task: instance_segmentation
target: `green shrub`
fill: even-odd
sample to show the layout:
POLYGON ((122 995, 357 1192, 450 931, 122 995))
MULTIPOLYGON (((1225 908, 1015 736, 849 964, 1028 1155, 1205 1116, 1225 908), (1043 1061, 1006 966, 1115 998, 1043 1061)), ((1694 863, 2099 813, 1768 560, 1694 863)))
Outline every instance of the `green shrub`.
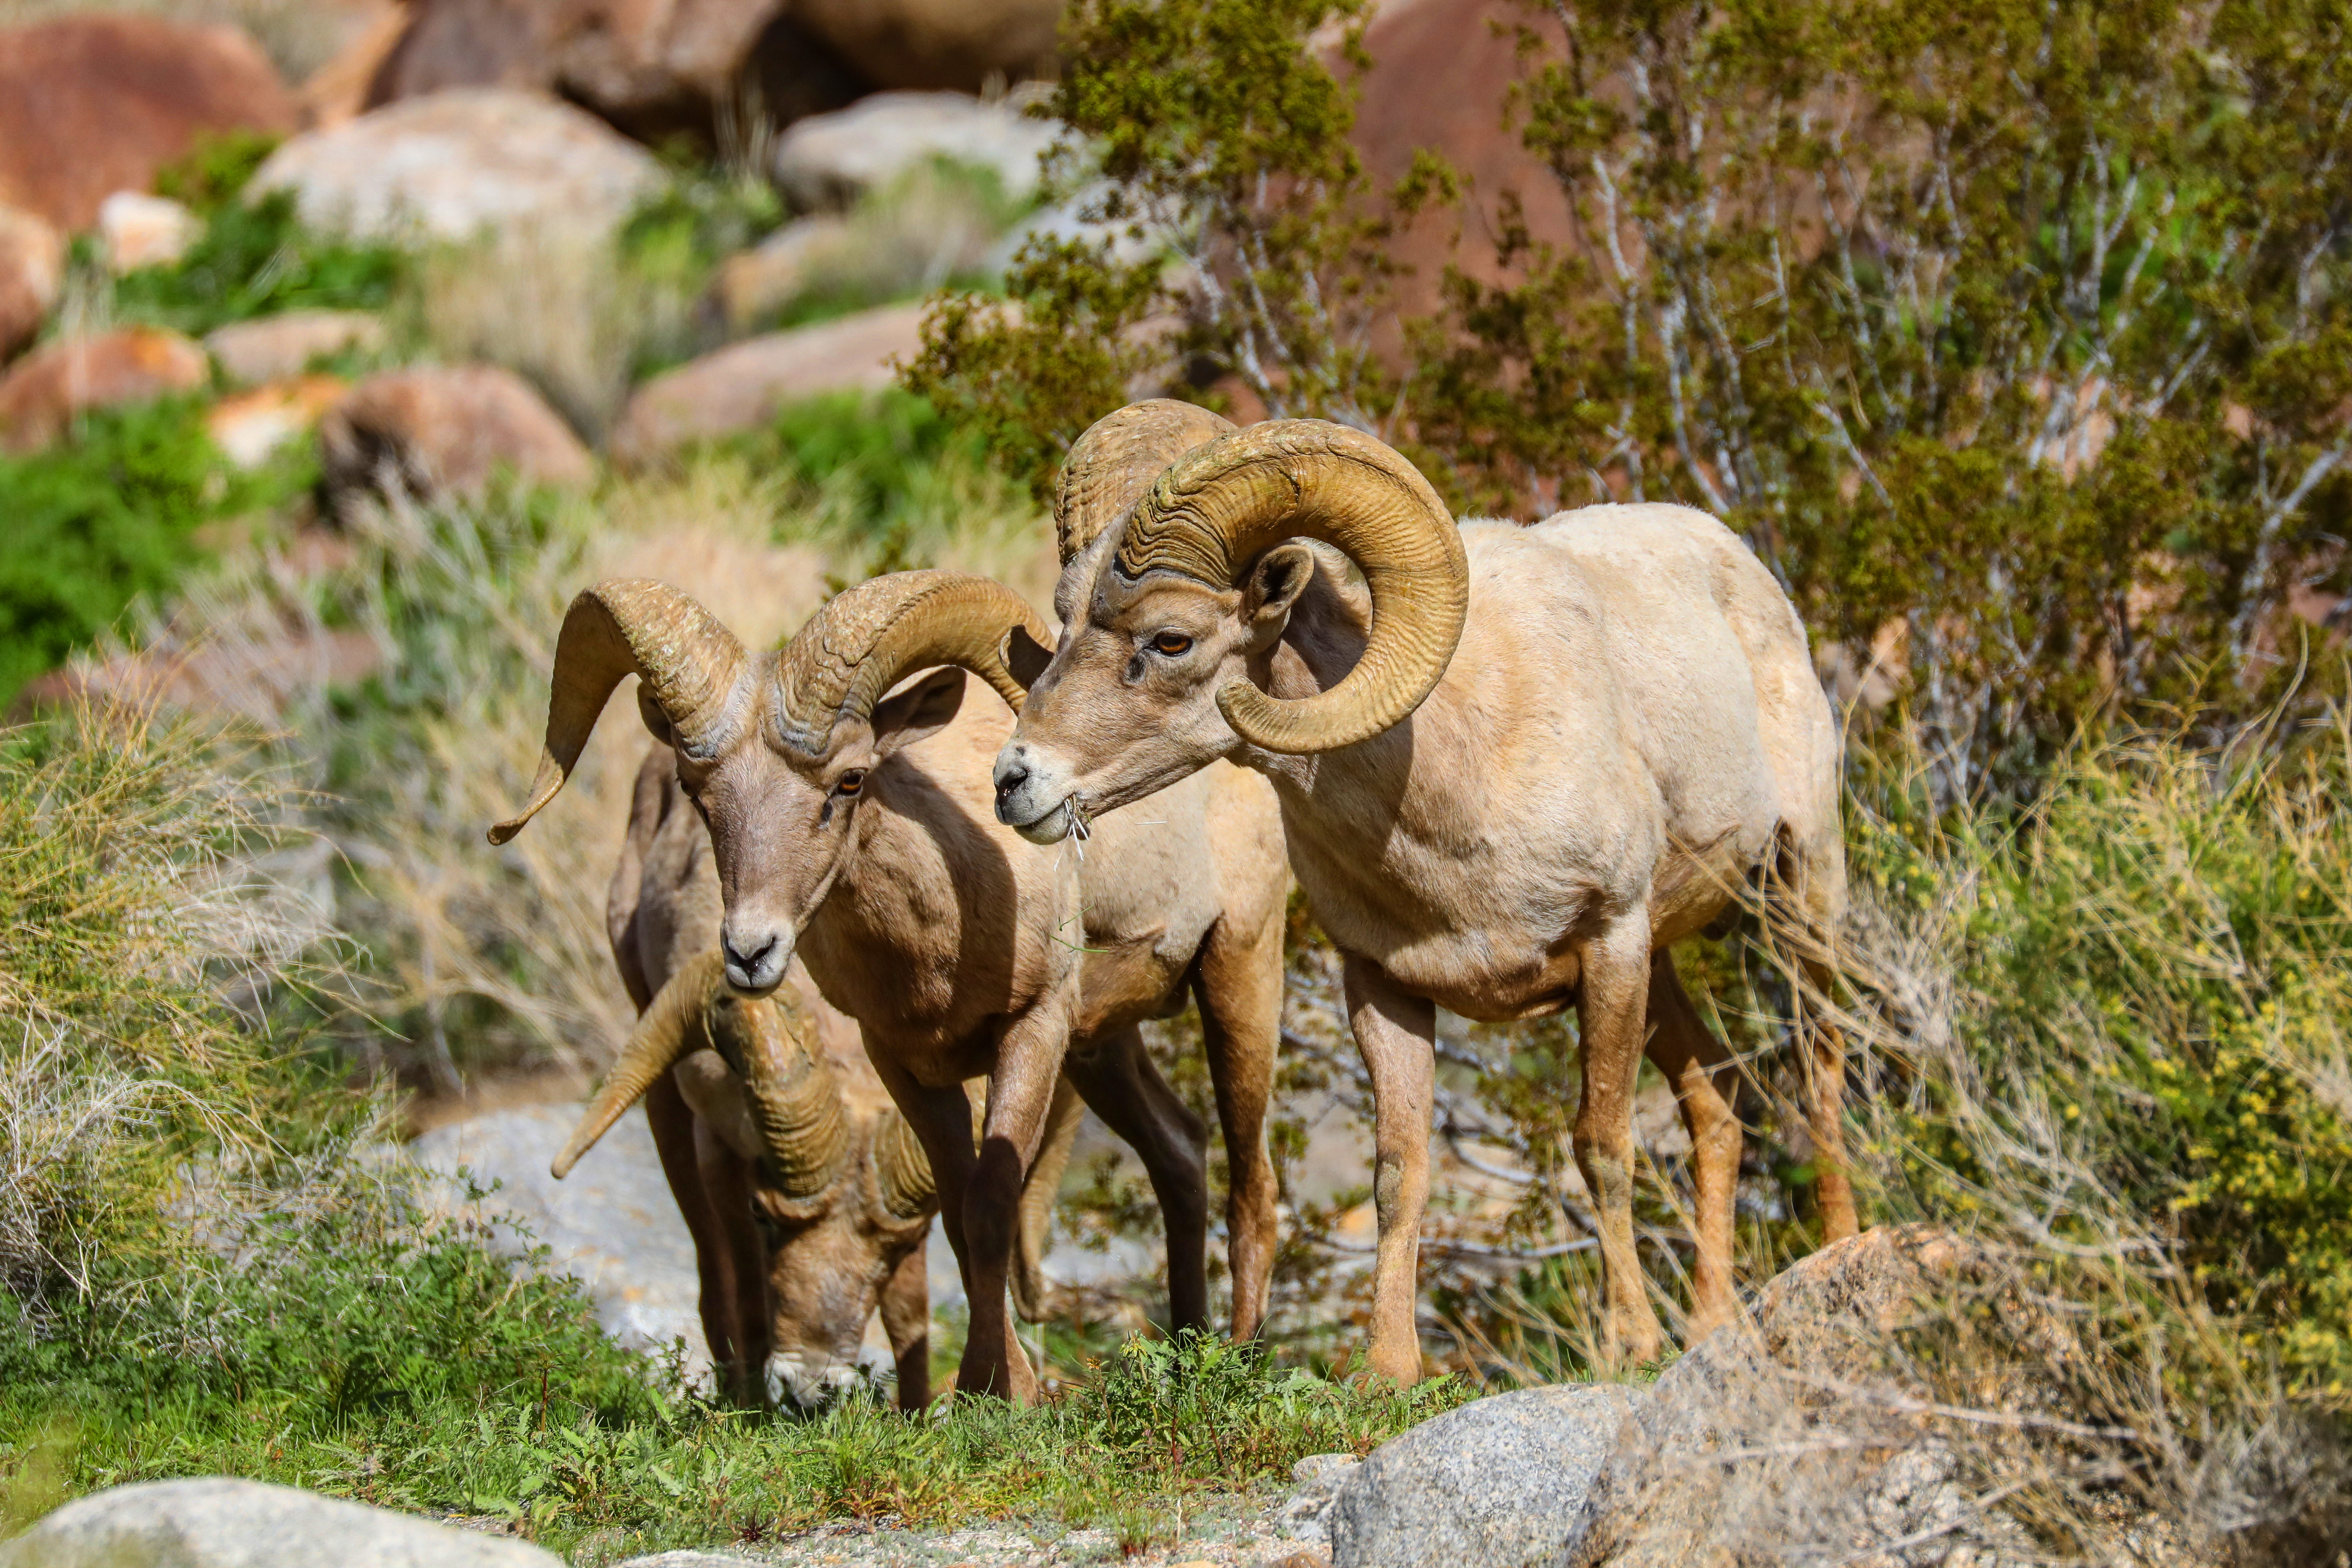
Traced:
POLYGON ((112 303, 119 317, 200 335, 224 324, 297 309, 381 310, 390 301, 407 265, 402 252, 387 246, 326 237, 301 225, 291 193, 277 190, 252 204, 224 199, 206 215, 205 230, 187 253, 173 265, 140 268, 114 280, 112 303))
POLYGON ((1870 910, 1857 970, 1895 1012, 1875 1042, 1909 1080, 1880 1131, 1888 1199, 1899 1211, 1961 1225, 2009 1227, 2062 1252, 2119 1253, 2171 1270, 2233 1340, 2236 1353, 2292 1394, 2352 1410, 2352 736, 2323 729, 2277 756, 2252 748, 2216 753, 2162 738, 2085 744, 2064 755, 2031 809, 1934 815, 1917 795, 1892 789, 1855 825, 1853 865, 1870 910))
POLYGON ((212 531, 291 498, 313 481, 316 458, 303 442, 257 472, 237 471, 212 443, 204 427, 202 405, 193 398, 175 398, 136 408, 92 413, 79 420, 70 440, 23 458, 0 457, 0 515, 9 518, 10 545, 0 556, 0 701, 114 626, 135 598, 166 592, 217 542, 212 531))

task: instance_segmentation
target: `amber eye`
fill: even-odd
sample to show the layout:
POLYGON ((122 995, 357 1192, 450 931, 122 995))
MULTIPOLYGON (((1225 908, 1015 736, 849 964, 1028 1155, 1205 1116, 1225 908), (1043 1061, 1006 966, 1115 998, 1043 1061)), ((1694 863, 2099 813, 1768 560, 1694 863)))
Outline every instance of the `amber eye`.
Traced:
POLYGON ((860 793, 865 780, 865 770, 859 769, 845 773, 836 783, 835 793, 846 796, 855 796, 860 793))
POLYGON ((1192 646, 1193 638, 1175 631, 1163 631, 1153 637, 1151 645, 1153 650, 1165 657, 1177 657, 1188 652, 1192 646))

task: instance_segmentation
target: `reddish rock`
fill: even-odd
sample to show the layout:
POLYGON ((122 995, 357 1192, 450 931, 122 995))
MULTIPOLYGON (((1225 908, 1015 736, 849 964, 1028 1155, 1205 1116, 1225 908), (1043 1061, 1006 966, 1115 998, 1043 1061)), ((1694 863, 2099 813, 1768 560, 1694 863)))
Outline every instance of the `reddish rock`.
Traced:
MULTIPOLYGON (((1365 47, 1373 65, 1362 77, 1353 139, 1376 192, 1383 194, 1410 169, 1418 149, 1440 152, 1471 184, 1477 207, 1490 215, 1503 192, 1515 192, 1523 199, 1530 229, 1539 238, 1561 243, 1569 237, 1567 205, 1550 172, 1523 145, 1518 130, 1503 125, 1503 108, 1510 89, 1536 66, 1517 59, 1511 34, 1497 37, 1491 24, 1549 26, 1510 0, 1398 0, 1382 7, 1365 31, 1365 47)), ((1396 306, 1406 315, 1433 311, 1444 267, 1454 259, 1474 276, 1492 281, 1500 272, 1480 225, 1469 225, 1458 258, 1452 244, 1458 225, 1452 213, 1429 214, 1391 245, 1391 254, 1414 269, 1396 286, 1396 306)))
POLYGON ((718 351, 652 379, 632 396, 612 431, 608 447, 616 463, 641 465, 658 460, 690 444, 763 426, 786 403, 828 392, 878 389, 893 380, 893 360, 910 359, 919 351, 922 306, 888 306, 816 325, 759 336, 718 351))
POLYGON ((248 469, 259 467, 280 447, 310 430, 325 412, 342 399, 348 384, 332 375, 304 375, 226 397, 207 411, 205 423, 208 435, 236 467, 248 469))
POLYGON ((295 129, 295 102, 257 44, 236 27, 191 26, 148 16, 83 15, 0 31, 0 203, 23 208, 69 232, 92 226, 103 199, 118 190, 146 191, 159 169, 188 153, 206 137, 240 130, 281 134, 295 129))
POLYGON ((711 135, 726 110, 740 105, 748 83, 766 115, 780 124, 853 100, 870 85, 787 16, 787 0, 679 0, 657 7, 617 0, 412 0, 407 22, 374 68, 363 99, 367 109, 455 87, 498 87, 557 91, 635 134, 650 137, 682 129, 711 135))
POLYGON ((299 376, 316 360, 352 351, 371 354, 383 347, 385 331, 380 318, 368 312, 312 310, 294 310, 224 325, 205 336, 204 343, 228 381, 238 384, 254 385, 299 376))
POLYGON ((65 238, 50 225, 32 214, 0 205, 0 363, 33 340, 56 300, 61 287, 66 253, 65 238))
POLYGON ((19 455, 48 447, 66 434, 74 417, 84 411, 140 403, 205 384, 210 364, 201 346, 183 335, 157 329, 140 327, 48 342, 22 359, 0 378, 0 452, 19 455))
POLYGON ((389 371, 365 379, 320 422, 324 485, 331 499, 394 489, 415 496, 479 495, 501 470, 529 482, 563 486, 585 484, 593 479, 594 462, 579 439, 528 384, 502 367, 478 365, 389 371))
POLYGON ((1053 75, 1062 0, 793 0, 792 18, 845 58, 878 88, 981 92, 991 80, 1012 81, 1053 75))

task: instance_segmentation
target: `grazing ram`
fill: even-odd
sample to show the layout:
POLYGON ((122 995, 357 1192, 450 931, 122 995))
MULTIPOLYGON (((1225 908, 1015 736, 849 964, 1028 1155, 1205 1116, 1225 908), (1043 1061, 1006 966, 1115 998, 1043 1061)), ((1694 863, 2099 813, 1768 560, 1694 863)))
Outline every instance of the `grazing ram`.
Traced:
MULTIPOLYGON (((1692 1335, 1735 1311, 1729 1259, 1741 1131, 1731 1106, 1732 1067, 1678 984, 1669 947, 1722 919, 1746 879, 1762 878, 1819 936, 1833 931, 1844 897, 1836 730, 1793 607, 1753 554, 1715 518, 1675 505, 1598 506, 1531 525, 1454 521, 1412 465, 1370 437, 1322 421, 1275 421, 1241 430, 1195 407, 1155 401, 1106 417, 1075 446, 1061 479, 1062 530, 1080 543, 1056 594, 1065 630, 1053 652, 1013 639, 1007 658, 1032 680, 1020 723, 995 767, 999 818, 1046 845, 1223 759, 1255 768, 1276 785, 1293 868, 1344 961, 1348 1005, 1375 1095, 1377 1248, 1370 1370, 1406 1382, 1421 1375, 1413 1300, 1432 1118, 1434 1006, 1492 1022, 1578 1007, 1584 1063, 1575 1153, 1598 1212, 1612 1353, 1646 1360, 1659 1342, 1631 1228, 1633 1089, 1644 1048, 1675 1087, 1692 1142, 1697 1217, 1692 1335), (1320 545, 1353 560, 1360 585, 1320 545)), ((1841 1142, 1842 1046, 1831 1030, 1811 1026, 1804 1058, 1822 1220, 1832 1238, 1856 1227, 1841 1142)))
MULTIPOLYGON (((728 995, 717 950, 723 910, 707 830, 678 788, 671 749, 653 746, 635 780, 628 830, 608 894, 606 919, 617 968, 643 1018, 586 1117, 553 1165, 560 1179, 635 1099, 643 1096, 663 1168, 696 1249, 705 1335, 726 1395, 747 1405, 780 1397, 814 1405, 852 1378, 865 1327, 878 1305, 895 1355, 900 1405, 911 1410, 929 1399, 929 1309, 924 1248, 937 1204, 927 1162, 865 1058, 855 1023, 818 1000, 797 971, 771 1001, 740 1002, 728 995)), ((1014 1278, 1024 1315, 1038 1316, 1041 1239, 1076 1123, 1076 1101, 1065 1093, 1032 1182, 1014 1278)))
POLYGON ((527 807, 491 834, 503 843, 558 791, 614 687, 638 673, 641 714, 677 747, 680 782, 709 826, 723 898, 727 980, 753 996, 772 993, 797 952, 824 996, 859 1022, 868 1055, 939 1174, 946 1226, 964 1276, 973 1315, 958 1387, 1027 1400, 1035 1387, 1003 1301, 1024 1175, 1037 1156, 1060 1074, 1144 1160, 1167 1225, 1171 1315, 1180 1326, 1206 1323, 1203 1130, 1150 1063, 1136 1026, 1197 995, 1232 1173, 1228 1215, 1234 1335, 1254 1336, 1263 1318, 1275 1237, 1274 1183, 1263 1131, 1278 1022, 1286 874, 1273 792, 1244 771, 1219 768, 1071 853, 1036 848, 993 820, 989 768, 1022 695, 1000 653, 1014 626, 1034 641, 1045 626, 1011 591, 977 578, 923 571, 878 578, 836 596, 780 651, 754 658, 691 599, 654 582, 606 583, 576 598, 559 638, 546 752, 527 807), (990 1077, 983 1134, 975 1151, 965 1079, 990 1077), (981 675, 1005 701, 965 701, 966 669, 981 675), (948 666, 886 698, 908 675, 948 666))

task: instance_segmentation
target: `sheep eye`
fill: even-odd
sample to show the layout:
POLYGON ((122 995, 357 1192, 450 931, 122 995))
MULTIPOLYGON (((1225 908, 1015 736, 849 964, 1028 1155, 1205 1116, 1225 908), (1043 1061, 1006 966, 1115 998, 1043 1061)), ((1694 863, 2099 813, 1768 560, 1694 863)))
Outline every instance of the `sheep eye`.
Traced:
POLYGON ((1189 651, 1192 646, 1193 639, 1182 634, 1171 631, 1163 631, 1153 637, 1151 645, 1153 650, 1165 657, 1178 657, 1189 651))
POLYGON ((865 770, 859 769, 845 773, 836 783, 835 793, 845 796, 856 796, 862 789, 866 774, 865 770))

